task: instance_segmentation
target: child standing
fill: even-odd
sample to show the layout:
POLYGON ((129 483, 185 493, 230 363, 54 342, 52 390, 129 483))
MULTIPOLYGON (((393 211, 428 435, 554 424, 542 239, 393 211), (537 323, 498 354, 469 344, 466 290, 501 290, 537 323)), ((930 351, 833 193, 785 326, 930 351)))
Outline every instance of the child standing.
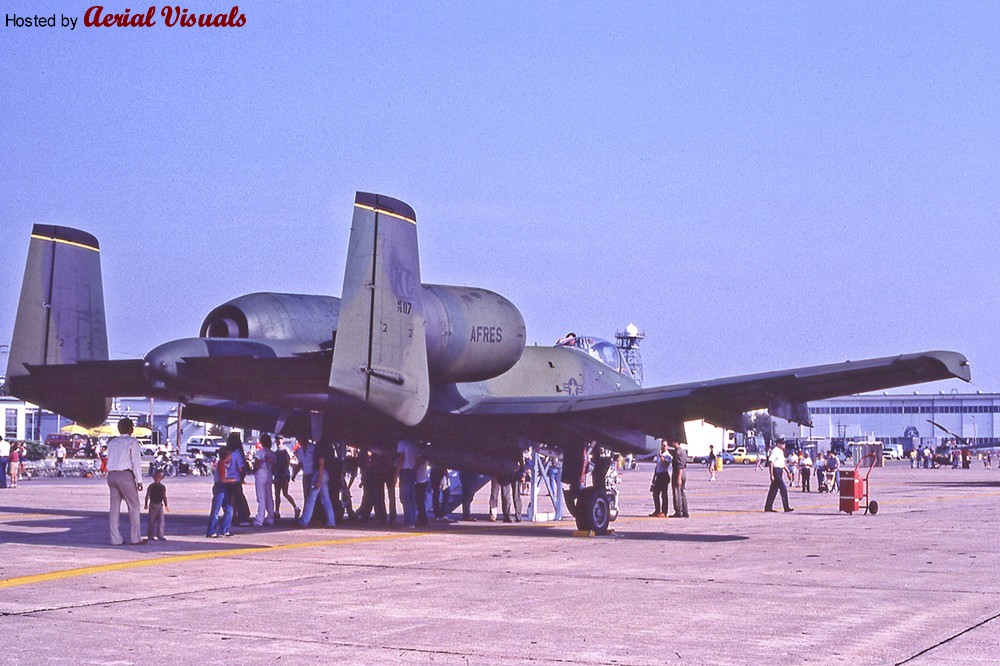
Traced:
POLYGON ((145 506, 148 510, 148 539, 165 541, 164 530, 164 511, 169 511, 166 489, 162 482, 164 476, 162 470, 154 473, 154 482, 148 486, 145 498, 145 506))

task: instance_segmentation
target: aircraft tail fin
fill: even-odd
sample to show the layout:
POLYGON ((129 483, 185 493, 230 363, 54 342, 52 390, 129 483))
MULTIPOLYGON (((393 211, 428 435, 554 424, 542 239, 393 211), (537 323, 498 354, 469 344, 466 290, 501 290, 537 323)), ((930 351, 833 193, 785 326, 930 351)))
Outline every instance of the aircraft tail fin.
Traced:
POLYGON ((429 377, 415 215, 411 207, 401 201, 380 195, 359 192, 356 196, 338 325, 329 384, 331 388, 358 399, 374 409, 406 425, 415 425, 423 419, 429 406, 429 377))
POLYGON ((66 227, 38 224, 33 227, 9 356, 7 372, 9 388, 12 394, 87 425, 101 425, 110 411, 110 401, 107 397, 38 381, 30 376, 32 366, 66 365, 84 361, 107 361, 108 351, 99 243, 92 234, 66 227))

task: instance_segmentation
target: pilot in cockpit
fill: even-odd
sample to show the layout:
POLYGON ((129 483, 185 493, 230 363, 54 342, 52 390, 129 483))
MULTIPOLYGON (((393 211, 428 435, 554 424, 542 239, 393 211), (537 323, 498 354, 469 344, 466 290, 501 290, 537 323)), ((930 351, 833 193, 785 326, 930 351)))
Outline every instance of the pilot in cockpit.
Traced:
POLYGON ((576 341, 576 334, 573 332, 568 332, 564 337, 557 341, 556 346, 574 346, 576 341))

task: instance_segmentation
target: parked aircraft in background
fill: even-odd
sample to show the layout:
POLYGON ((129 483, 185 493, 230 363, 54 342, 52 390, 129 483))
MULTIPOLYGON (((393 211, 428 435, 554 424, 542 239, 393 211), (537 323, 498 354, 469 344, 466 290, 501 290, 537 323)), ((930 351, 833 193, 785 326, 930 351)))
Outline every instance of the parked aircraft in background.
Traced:
POLYGON ((656 451, 653 438, 682 438, 684 421, 699 419, 734 430, 742 429, 744 411, 766 408, 775 416, 808 424, 807 401, 954 377, 970 380, 968 361, 959 353, 936 351, 650 388, 639 388, 613 345, 572 341, 551 347, 526 346, 523 316, 509 299, 482 288, 421 283, 415 211, 402 201, 375 194, 357 193, 342 297, 272 293, 242 295, 209 312, 198 336, 160 344, 140 360, 109 360, 98 240, 83 230, 37 224, 32 232, 8 366, 10 392, 88 426, 104 423, 113 396, 151 396, 183 402, 185 418, 306 438, 331 438, 373 448, 392 447, 401 437, 422 442, 426 457, 448 467, 499 475, 511 471, 521 451, 535 441, 563 451, 567 504, 582 529, 606 531, 615 506, 605 482, 606 460, 601 451, 646 454, 656 451), (588 459, 597 458, 587 486, 588 459))

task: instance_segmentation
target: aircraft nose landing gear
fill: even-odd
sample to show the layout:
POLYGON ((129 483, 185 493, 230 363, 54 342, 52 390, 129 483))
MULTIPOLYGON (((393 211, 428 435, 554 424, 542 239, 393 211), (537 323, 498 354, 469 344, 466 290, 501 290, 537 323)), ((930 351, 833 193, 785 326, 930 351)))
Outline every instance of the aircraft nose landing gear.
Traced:
POLYGON ((592 486, 582 487, 587 470, 587 448, 574 453, 564 451, 564 470, 573 469, 573 473, 564 477, 569 487, 566 491, 567 507, 575 518, 578 529, 600 535, 606 534, 609 530, 610 524, 618 515, 617 495, 618 479, 611 454, 599 448, 594 448, 590 461, 592 465, 591 474, 592 486), (575 473, 578 468, 580 474, 575 473))
POLYGON ((575 516, 578 529, 585 531, 592 531, 596 534, 606 534, 609 528, 611 519, 610 501, 607 492, 594 486, 590 486, 581 490, 576 503, 576 511, 575 516))

